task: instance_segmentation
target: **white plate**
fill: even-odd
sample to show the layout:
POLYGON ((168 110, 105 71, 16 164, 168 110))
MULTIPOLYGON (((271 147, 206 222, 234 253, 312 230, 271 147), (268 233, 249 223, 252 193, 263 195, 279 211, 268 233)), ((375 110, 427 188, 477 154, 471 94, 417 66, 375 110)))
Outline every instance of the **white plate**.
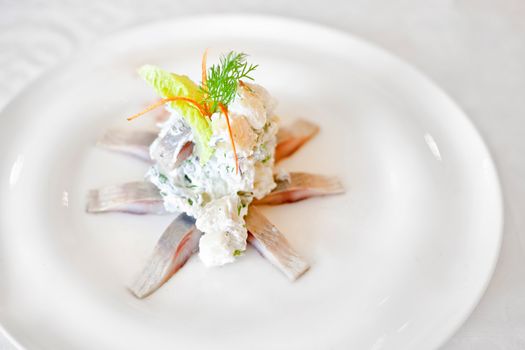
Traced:
POLYGON ((467 317, 486 288, 496 261, 501 240, 502 208, 498 181, 488 150, 462 111, 441 91, 411 67, 379 49, 349 35, 314 25, 268 17, 220 16, 159 23, 123 32, 80 54, 68 64, 51 71, 19 95, 0 115, 0 182, 0 320, 6 331, 23 347, 30 349, 319 349, 432 349, 443 343, 467 317), (129 125, 123 119, 155 96, 137 77, 134 70, 143 63, 152 63, 199 78, 200 56, 205 47, 211 48, 210 58, 229 49, 246 51, 259 66, 255 79, 269 89, 280 101, 279 112, 285 121, 302 116, 321 124, 322 133, 284 165, 289 169, 339 175, 348 189, 348 195, 317 199, 266 210, 267 214, 311 263, 312 269, 298 282, 292 284, 251 249, 239 262, 222 268, 206 269, 195 257, 157 293, 147 300, 135 300, 125 287, 141 267, 170 218, 131 216, 118 214, 91 216, 83 213, 86 189, 141 178, 146 168, 142 163, 94 148, 96 137, 108 126, 139 128, 149 123, 147 116, 129 125))

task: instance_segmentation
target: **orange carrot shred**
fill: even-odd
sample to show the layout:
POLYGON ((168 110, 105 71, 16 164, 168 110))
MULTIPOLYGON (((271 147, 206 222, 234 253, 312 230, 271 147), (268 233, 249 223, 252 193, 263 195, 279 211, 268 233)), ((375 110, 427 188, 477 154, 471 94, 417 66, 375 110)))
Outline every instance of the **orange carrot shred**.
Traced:
POLYGON ((222 104, 218 105, 222 112, 225 116, 232 147, 234 154, 236 169, 236 174, 238 174, 239 170, 239 164, 236 149, 232 131, 230 124, 227 108, 222 104))
POLYGON ((208 115, 204 107, 196 101, 192 99, 178 96, 179 97, 171 97, 162 99, 150 105, 143 110, 127 118, 128 121, 135 119, 152 110, 161 106, 169 102, 178 101, 183 101, 188 103, 198 109, 203 116, 208 115))
POLYGON ((203 54, 202 59, 201 70, 202 68, 202 86, 205 87, 206 85, 207 78, 206 65, 207 59, 208 49, 206 49, 203 54))
MULTIPOLYGON (((203 90, 206 90, 207 76, 207 69, 206 65, 207 59, 208 49, 205 49, 204 54, 203 52, 201 67, 202 73, 201 71, 202 77, 202 86, 203 90)), ((205 102, 203 102, 204 109, 206 110, 206 114, 210 117, 211 117, 210 109, 208 104, 205 102)), ((205 99, 207 97, 206 93, 205 95, 205 99)))

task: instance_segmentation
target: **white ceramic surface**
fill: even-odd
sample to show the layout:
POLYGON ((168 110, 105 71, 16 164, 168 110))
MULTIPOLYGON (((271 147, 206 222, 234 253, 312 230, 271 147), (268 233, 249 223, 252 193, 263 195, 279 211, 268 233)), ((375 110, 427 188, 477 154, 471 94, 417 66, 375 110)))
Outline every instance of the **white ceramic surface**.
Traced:
POLYGON ((27 349, 133 349, 178 347, 196 349, 243 349, 248 343, 252 349, 337 349, 360 348, 410 349, 433 348, 443 343, 471 312, 490 278, 500 245, 501 201, 497 178, 489 155, 472 125, 450 99, 413 69, 382 51, 352 37, 320 27, 290 21, 253 17, 211 18, 162 23, 128 31, 78 55, 69 65, 46 75, 16 98, 1 114, 8 127, 1 129, 0 190, 0 247, 2 283, 0 290, 0 320, 8 332, 27 349), (204 47, 212 47, 212 55, 230 48, 247 51, 261 67, 255 77, 280 100, 279 110, 284 120, 301 116, 317 121, 323 132, 285 166, 293 170, 306 170, 340 175, 349 191, 347 196, 318 199, 266 211, 314 268, 297 283, 290 284, 252 250, 236 264, 219 269, 206 269, 194 258, 159 293, 144 301, 134 300, 124 287, 143 262, 169 217, 89 216, 83 212, 84 196, 88 188, 142 177, 144 165, 93 148, 94 140, 106 126, 142 127, 146 120, 129 125, 121 121, 153 96, 133 72, 142 63, 155 63, 198 78, 199 57, 204 47))

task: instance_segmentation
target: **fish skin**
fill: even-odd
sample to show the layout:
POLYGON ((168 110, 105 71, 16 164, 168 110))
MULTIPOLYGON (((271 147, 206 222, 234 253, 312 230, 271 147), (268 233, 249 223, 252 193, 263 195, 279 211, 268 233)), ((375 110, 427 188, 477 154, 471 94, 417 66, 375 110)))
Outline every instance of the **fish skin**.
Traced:
POLYGON ((180 150, 177 156, 177 159, 174 165, 174 168, 176 168, 184 161, 193 154, 194 144, 193 142, 186 142, 182 148, 180 150))
POLYGON ((87 198, 86 211, 90 213, 123 212, 135 214, 166 214, 163 203, 163 199, 159 192, 158 188, 150 182, 140 181, 108 186, 98 189, 89 190, 87 198))
POLYGON ((202 234, 195 226, 195 220, 187 215, 182 213, 169 225, 160 238, 153 252, 142 271, 138 275, 134 282, 129 289, 136 297, 141 299, 150 295, 156 291, 176 273, 198 249, 199 240, 202 234))
POLYGON ((341 182, 336 177, 300 172, 291 172, 289 180, 284 180, 276 179, 277 186, 273 191, 263 198, 258 200, 256 198, 251 204, 260 205, 277 205, 295 202, 314 197, 341 194, 346 192, 341 182))
POLYGON ((154 147, 148 146, 150 155, 154 162, 162 171, 167 173, 178 167, 181 162, 190 156, 193 150, 193 144, 191 140, 192 133, 190 127, 184 124, 184 126, 176 132, 171 132, 171 131, 157 137, 153 143, 154 147))
POLYGON ((97 146, 101 148, 115 152, 126 154, 144 161, 152 164, 152 161, 149 152, 149 147, 153 141, 157 138, 158 134, 157 132, 148 130, 110 129, 105 132, 97 142, 97 146))
POLYGON ((292 155, 307 142, 315 136, 320 130, 319 126, 313 123, 303 119, 297 119, 290 125, 286 127, 280 128, 277 134, 277 144, 275 152, 275 162, 278 162, 292 155))
POLYGON ((292 281, 294 281, 304 274, 311 266, 293 249, 288 241, 282 233, 254 206, 250 206, 248 214, 245 218, 247 228, 249 232, 248 241, 259 253, 283 273, 292 281))
MULTIPOLYGON (((104 149, 134 157, 149 163, 153 163, 150 153, 150 146, 159 134, 153 131, 141 130, 110 129, 104 133, 102 137, 97 142, 97 146, 104 149)), ((192 142, 185 142, 177 155, 176 160, 172 167, 176 167, 191 155, 193 151, 194 145, 192 142)))

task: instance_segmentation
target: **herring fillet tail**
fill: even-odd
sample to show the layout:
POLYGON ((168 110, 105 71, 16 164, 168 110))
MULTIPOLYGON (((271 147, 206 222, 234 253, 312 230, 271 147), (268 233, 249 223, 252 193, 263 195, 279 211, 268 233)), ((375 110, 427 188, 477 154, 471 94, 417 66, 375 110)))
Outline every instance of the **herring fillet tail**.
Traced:
POLYGON ((276 179, 276 188, 262 199, 254 200, 252 204, 259 205, 277 205, 296 202, 314 197, 333 195, 345 193, 345 190, 342 184, 336 177, 300 172, 291 172, 289 181, 276 179))
POLYGON ((316 124, 303 119, 296 120, 290 125, 286 127, 280 128, 277 134, 277 144, 275 152, 275 161, 278 162, 291 156, 318 133, 320 129, 316 124))
POLYGON ((246 223, 249 233, 248 242, 254 246, 258 252, 275 266, 291 280, 294 281, 307 271, 310 267, 308 263, 293 249, 288 241, 284 236, 255 206, 251 206, 246 217, 246 223))
POLYGON ((194 219, 183 213, 178 216, 168 227, 161 236, 152 254, 146 264, 144 268, 139 274, 130 288, 131 292, 138 298, 144 298, 150 295, 158 289, 176 273, 198 249, 199 241, 202 233, 196 229, 194 219))
POLYGON ((88 192, 86 207, 86 212, 91 213, 122 212, 136 214, 166 214, 163 203, 163 199, 158 190, 152 183, 142 181, 138 181, 108 186, 97 189, 93 189, 88 192))
POLYGON ((149 152, 149 147, 153 141, 157 138, 158 134, 154 131, 140 130, 114 129, 107 130, 98 140, 97 145, 98 147, 112 151, 129 155, 149 163, 152 163, 149 152))

